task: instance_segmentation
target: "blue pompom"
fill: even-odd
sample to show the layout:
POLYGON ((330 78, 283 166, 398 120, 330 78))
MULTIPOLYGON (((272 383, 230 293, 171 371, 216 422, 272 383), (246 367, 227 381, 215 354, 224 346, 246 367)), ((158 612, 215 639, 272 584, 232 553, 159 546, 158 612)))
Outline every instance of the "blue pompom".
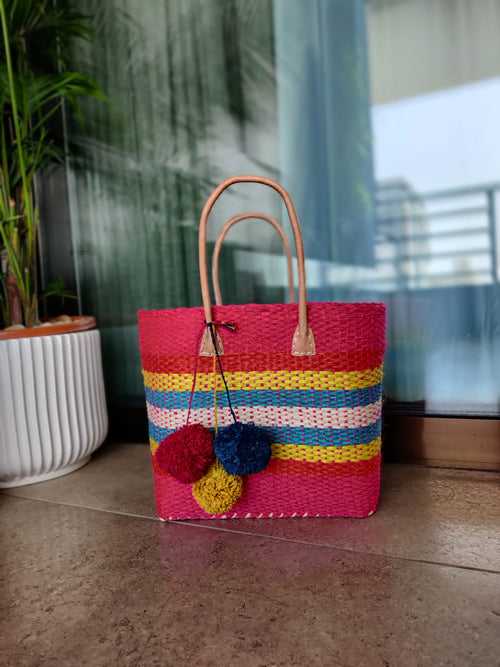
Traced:
POLYGON ((268 438, 264 431, 253 424, 237 422, 228 426, 219 429, 214 441, 214 452, 227 473, 235 475, 246 475, 262 471, 268 465, 271 455, 271 446, 268 438))

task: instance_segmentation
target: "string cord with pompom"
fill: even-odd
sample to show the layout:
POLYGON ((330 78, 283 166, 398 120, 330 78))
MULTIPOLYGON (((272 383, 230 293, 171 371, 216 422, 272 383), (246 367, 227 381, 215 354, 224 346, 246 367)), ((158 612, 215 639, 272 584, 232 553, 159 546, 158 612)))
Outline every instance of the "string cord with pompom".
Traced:
MULTIPOLYGON (((223 382, 228 403, 229 409, 234 422, 237 423, 237 418, 234 410, 232 404, 229 390, 226 378, 225 377, 221 359, 217 343, 217 338, 215 332, 215 328, 216 324, 213 322, 206 322, 206 326, 208 327, 214 349, 215 355, 219 369, 220 374, 223 382)), ((222 322, 221 325, 235 332, 236 329, 235 324, 222 322)))
POLYGON ((218 461, 215 461, 205 476, 193 484, 192 491, 193 496, 200 507, 210 514, 219 514, 227 511, 232 508, 241 496, 243 485, 243 481, 240 476, 229 474, 218 461))
MULTIPOLYGON (((232 405, 229 388, 225 376, 215 334, 215 323, 207 322, 220 374, 224 385, 230 412, 234 423, 216 430, 214 445, 215 454, 227 473, 235 475, 242 475, 253 474, 264 470, 267 466, 271 457, 271 445, 265 431, 251 423, 245 424, 238 421, 232 405)), ((217 413, 214 418, 217 422, 217 413)))
POLYGON ((155 461, 156 467, 161 473, 170 475, 178 481, 185 484, 191 484, 203 477, 214 460, 213 436, 210 430, 200 424, 190 424, 190 419, 197 378, 198 364, 198 354, 196 354, 192 383, 185 425, 175 431, 161 441, 155 455, 155 461))

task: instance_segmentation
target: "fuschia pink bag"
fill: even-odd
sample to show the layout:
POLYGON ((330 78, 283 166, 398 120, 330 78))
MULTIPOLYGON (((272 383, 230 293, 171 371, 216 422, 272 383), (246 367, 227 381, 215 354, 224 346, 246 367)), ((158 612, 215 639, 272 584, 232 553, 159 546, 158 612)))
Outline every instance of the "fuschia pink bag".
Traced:
MULTIPOLYGON (((366 517, 375 511, 379 499, 381 451, 381 389, 385 343, 385 306, 381 303, 307 303, 303 242, 293 202, 282 186, 268 178, 244 176, 231 178, 220 184, 209 197, 201 214, 199 233, 199 265, 203 307, 139 311, 140 346, 147 404, 158 515, 163 519, 243 518, 329 516, 366 517), (231 185, 246 182, 262 183, 274 189, 284 200, 294 233, 297 258, 299 291, 298 304, 211 305, 206 256, 207 219, 218 197, 231 185), (180 481, 162 467, 158 451, 161 442, 168 455, 168 437, 188 422, 219 430, 232 422, 231 403, 238 422, 254 424, 270 443, 270 459, 261 471, 242 476, 234 475, 223 460, 215 460, 206 474, 193 484, 180 481)), ((222 239, 233 224, 247 217, 266 219, 284 236, 279 224, 261 213, 237 215, 227 223, 216 246, 214 270, 217 303, 221 301, 218 279, 217 260, 222 239)), ((291 268, 291 257, 285 236, 284 247, 291 268)))

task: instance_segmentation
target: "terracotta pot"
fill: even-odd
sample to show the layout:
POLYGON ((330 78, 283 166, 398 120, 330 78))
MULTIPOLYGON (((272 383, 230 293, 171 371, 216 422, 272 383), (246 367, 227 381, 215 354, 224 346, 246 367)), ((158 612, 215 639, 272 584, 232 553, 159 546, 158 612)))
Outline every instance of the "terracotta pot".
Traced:
POLYGON ((95 318, 77 317, 70 322, 58 323, 52 326, 0 331, 0 488, 25 485, 64 475, 84 465, 106 437, 108 424, 104 387, 99 333, 95 328, 95 318))
POLYGON ((73 333, 95 329, 96 321, 94 317, 86 316, 71 317, 71 321, 58 321, 48 322, 36 327, 25 327, 17 329, 11 328, 0 330, 0 341, 23 338, 39 337, 43 337, 51 335, 60 334, 73 333))

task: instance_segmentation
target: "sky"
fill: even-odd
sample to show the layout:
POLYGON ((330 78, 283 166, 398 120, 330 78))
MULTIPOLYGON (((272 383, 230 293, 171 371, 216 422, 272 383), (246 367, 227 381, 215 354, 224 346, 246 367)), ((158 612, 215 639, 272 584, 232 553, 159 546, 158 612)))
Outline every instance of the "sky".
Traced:
POLYGON ((377 181, 395 178, 404 178, 416 191, 424 192, 500 181, 500 140, 499 121, 500 99, 500 77, 424 95, 372 107, 372 118, 375 149, 375 163, 377 181))

